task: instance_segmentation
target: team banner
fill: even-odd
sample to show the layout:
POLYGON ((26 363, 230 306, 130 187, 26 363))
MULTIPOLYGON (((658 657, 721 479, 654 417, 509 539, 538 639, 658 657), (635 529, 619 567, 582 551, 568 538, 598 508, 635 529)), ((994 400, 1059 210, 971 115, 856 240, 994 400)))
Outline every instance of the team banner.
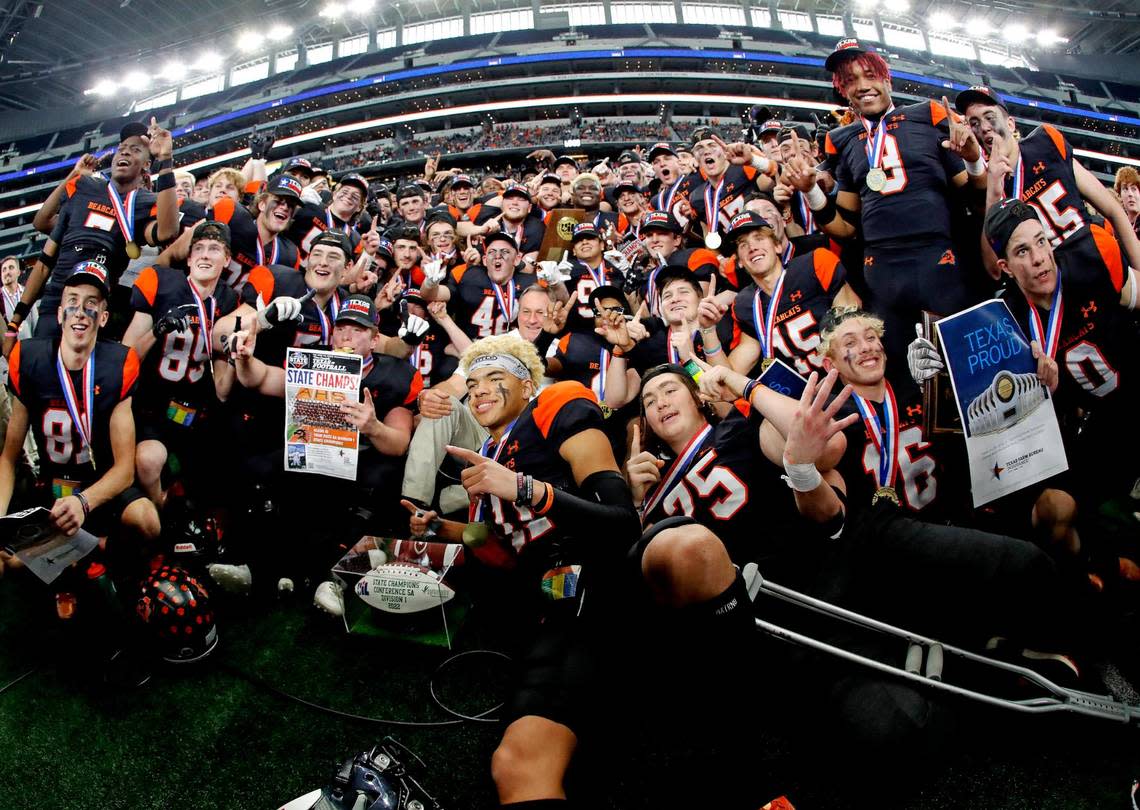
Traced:
POLYGON ((966 440, 974 507, 980 506, 1066 470, 1068 466, 1052 400, 1036 376, 1037 365, 1026 338, 1003 300, 990 300, 936 322, 966 440))
POLYGON ((359 356, 346 353, 290 348, 286 357, 285 413, 285 467, 286 471, 314 473, 355 480, 358 460, 359 433, 347 420, 339 405, 359 402, 362 360, 359 356))

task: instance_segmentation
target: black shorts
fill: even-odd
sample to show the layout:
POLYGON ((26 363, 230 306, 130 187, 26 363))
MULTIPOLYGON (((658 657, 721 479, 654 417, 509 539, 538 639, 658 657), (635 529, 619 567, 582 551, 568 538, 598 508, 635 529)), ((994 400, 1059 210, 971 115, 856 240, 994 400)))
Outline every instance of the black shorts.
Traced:
MULTIPOLYGON (((119 525, 123 514, 130 504, 147 496, 139 489, 132 485, 114 498, 92 510, 84 522, 82 528, 90 533, 99 537, 107 536, 119 525)), ((37 482, 34 491, 35 504, 50 510, 56 499, 51 482, 37 482)))

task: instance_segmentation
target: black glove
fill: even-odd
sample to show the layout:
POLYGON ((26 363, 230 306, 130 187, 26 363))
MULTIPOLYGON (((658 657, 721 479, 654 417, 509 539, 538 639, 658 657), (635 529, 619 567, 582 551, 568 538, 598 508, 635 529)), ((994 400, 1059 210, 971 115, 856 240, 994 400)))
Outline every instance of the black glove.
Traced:
POLYGON ((257 160, 261 160, 265 158, 275 139, 274 135, 274 131, 259 132, 255 128, 251 133, 249 139, 249 147, 251 151, 251 158, 257 160))
POLYGON ((156 338, 160 338, 170 333, 175 332, 187 331, 189 327, 188 313, 196 308, 194 304, 176 306, 170 309, 153 323, 152 332, 156 338))

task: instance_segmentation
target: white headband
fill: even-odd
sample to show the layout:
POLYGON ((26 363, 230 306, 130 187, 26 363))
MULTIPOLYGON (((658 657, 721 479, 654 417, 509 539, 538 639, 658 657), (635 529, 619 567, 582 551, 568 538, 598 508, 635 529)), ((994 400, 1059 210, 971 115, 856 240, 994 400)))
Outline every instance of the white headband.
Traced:
POLYGON ((532 380, 530 371, 526 364, 511 354, 497 354, 481 355, 472 360, 468 367, 468 375, 481 368, 499 368, 511 374, 521 380, 532 380))

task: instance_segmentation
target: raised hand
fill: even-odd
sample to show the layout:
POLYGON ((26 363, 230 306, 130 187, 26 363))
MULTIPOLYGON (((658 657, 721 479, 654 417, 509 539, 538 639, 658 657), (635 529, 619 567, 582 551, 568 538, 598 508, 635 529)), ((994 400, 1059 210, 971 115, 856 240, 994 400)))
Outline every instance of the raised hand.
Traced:
POLYGON ((916 339, 909 344, 907 351, 907 361, 912 378, 920 385, 924 382, 934 377, 945 368, 944 362, 933 343, 925 338, 921 324, 916 324, 916 339))
POLYGON ((432 258, 424 261, 421 266, 427 286, 436 286, 446 279, 446 269, 440 259, 432 258))
POLYGON ((967 162, 974 162, 981 158, 982 154, 981 146, 973 132, 957 114, 952 109, 946 96, 942 96, 942 105, 949 124, 949 137, 941 142, 941 146, 959 155, 967 162))
POLYGON ((415 346, 421 343, 430 327, 430 323, 425 319, 409 313, 399 329, 398 334, 399 339, 410 346, 415 346))
POLYGON ((661 470, 665 464, 663 460, 656 457, 647 451, 641 449, 640 427, 635 423, 633 427, 633 433, 629 459, 626 464, 626 471, 635 504, 639 505, 643 502, 647 492, 661 480, 661 470))
POLYGON ((700 367, 701 371, 698 386, 702 400, 709 402, 732 402, 739 398, 749 380, 746 376, 726 366, 712 366, 698 358, 694 358, 694 362, 700 367))
POLYGON ((152 116, 146 137, 147 145, 152 157, 159 160, 165 160, 172 158, 173 144, 171 133, 159 125, 156 118, 152 116))
POLYGON ((502 500, 512 502, 516 501, 518 490, 516 473, 499 463, 472 450, 447 444, 446 451, 457 459, 471 465, 463 468, 460 481, 470 497, 474 498, 485 494, 494 495, 502 500))
POLYGON ((570 313, 573 309, 577 301, 578 293, 574 290, 566 301, 553 303, 543 323, 543 330, 550 334, 557 335, 562 333, 570 313))
POLYGON ((699 304, 697 314, 698 325, 702 331, 711 329, 717 325, 728 310, 728 305, 719 303, 716 299, 717 275, 711 275, 708 290, 706 294, 699 304))
POLYGON ((403 288, 403 282, 399 273, 394 273, 391 277, 381 288, 376 295, 375 302, 377 309, 386 309, 392 306, 399 297, 403 288))
POLYGON ((442 322, 451 319, 447 311, 447 302, 441 301, 433 301, 428 303, 427 308, 429 315, 438 322, 442 322))
POLYGON ((197 309, 195 304, 185 304, 171 308, 153 323, 152 332, 157 339, 173 332, 183 332, 189 330, 189 314, 197 309))
POLYGON ((796 154, 784 164, 784 171, 782 176, 792 188, 806 194, 817 184, 817 169, 803 154, 796 154))
POLYGON ((800 398, 799 405, 785 443, 784 458, 787 463, 798 464, 815 463, 822 455, 830 439, 860 418, 857 412, 838 420, 834 418, 853 390, 848 384, 828 405, 827 401, 838 377, 838 370, 832 369, 820 384, 818 373, 812 372, 800 398))
POLYGON ((340 409, 349 423, 360 432, 367 434, 378 422, 370 390, 365 387, 362 402, 344 402, 340 404, 340 409))
POLYGON ((751 163, 754 153, 752 147, 742 142, 727 143, 719 136, 714 135, 713 139, 724 151, 729 162, 734 165, 746 165, 751 163))

